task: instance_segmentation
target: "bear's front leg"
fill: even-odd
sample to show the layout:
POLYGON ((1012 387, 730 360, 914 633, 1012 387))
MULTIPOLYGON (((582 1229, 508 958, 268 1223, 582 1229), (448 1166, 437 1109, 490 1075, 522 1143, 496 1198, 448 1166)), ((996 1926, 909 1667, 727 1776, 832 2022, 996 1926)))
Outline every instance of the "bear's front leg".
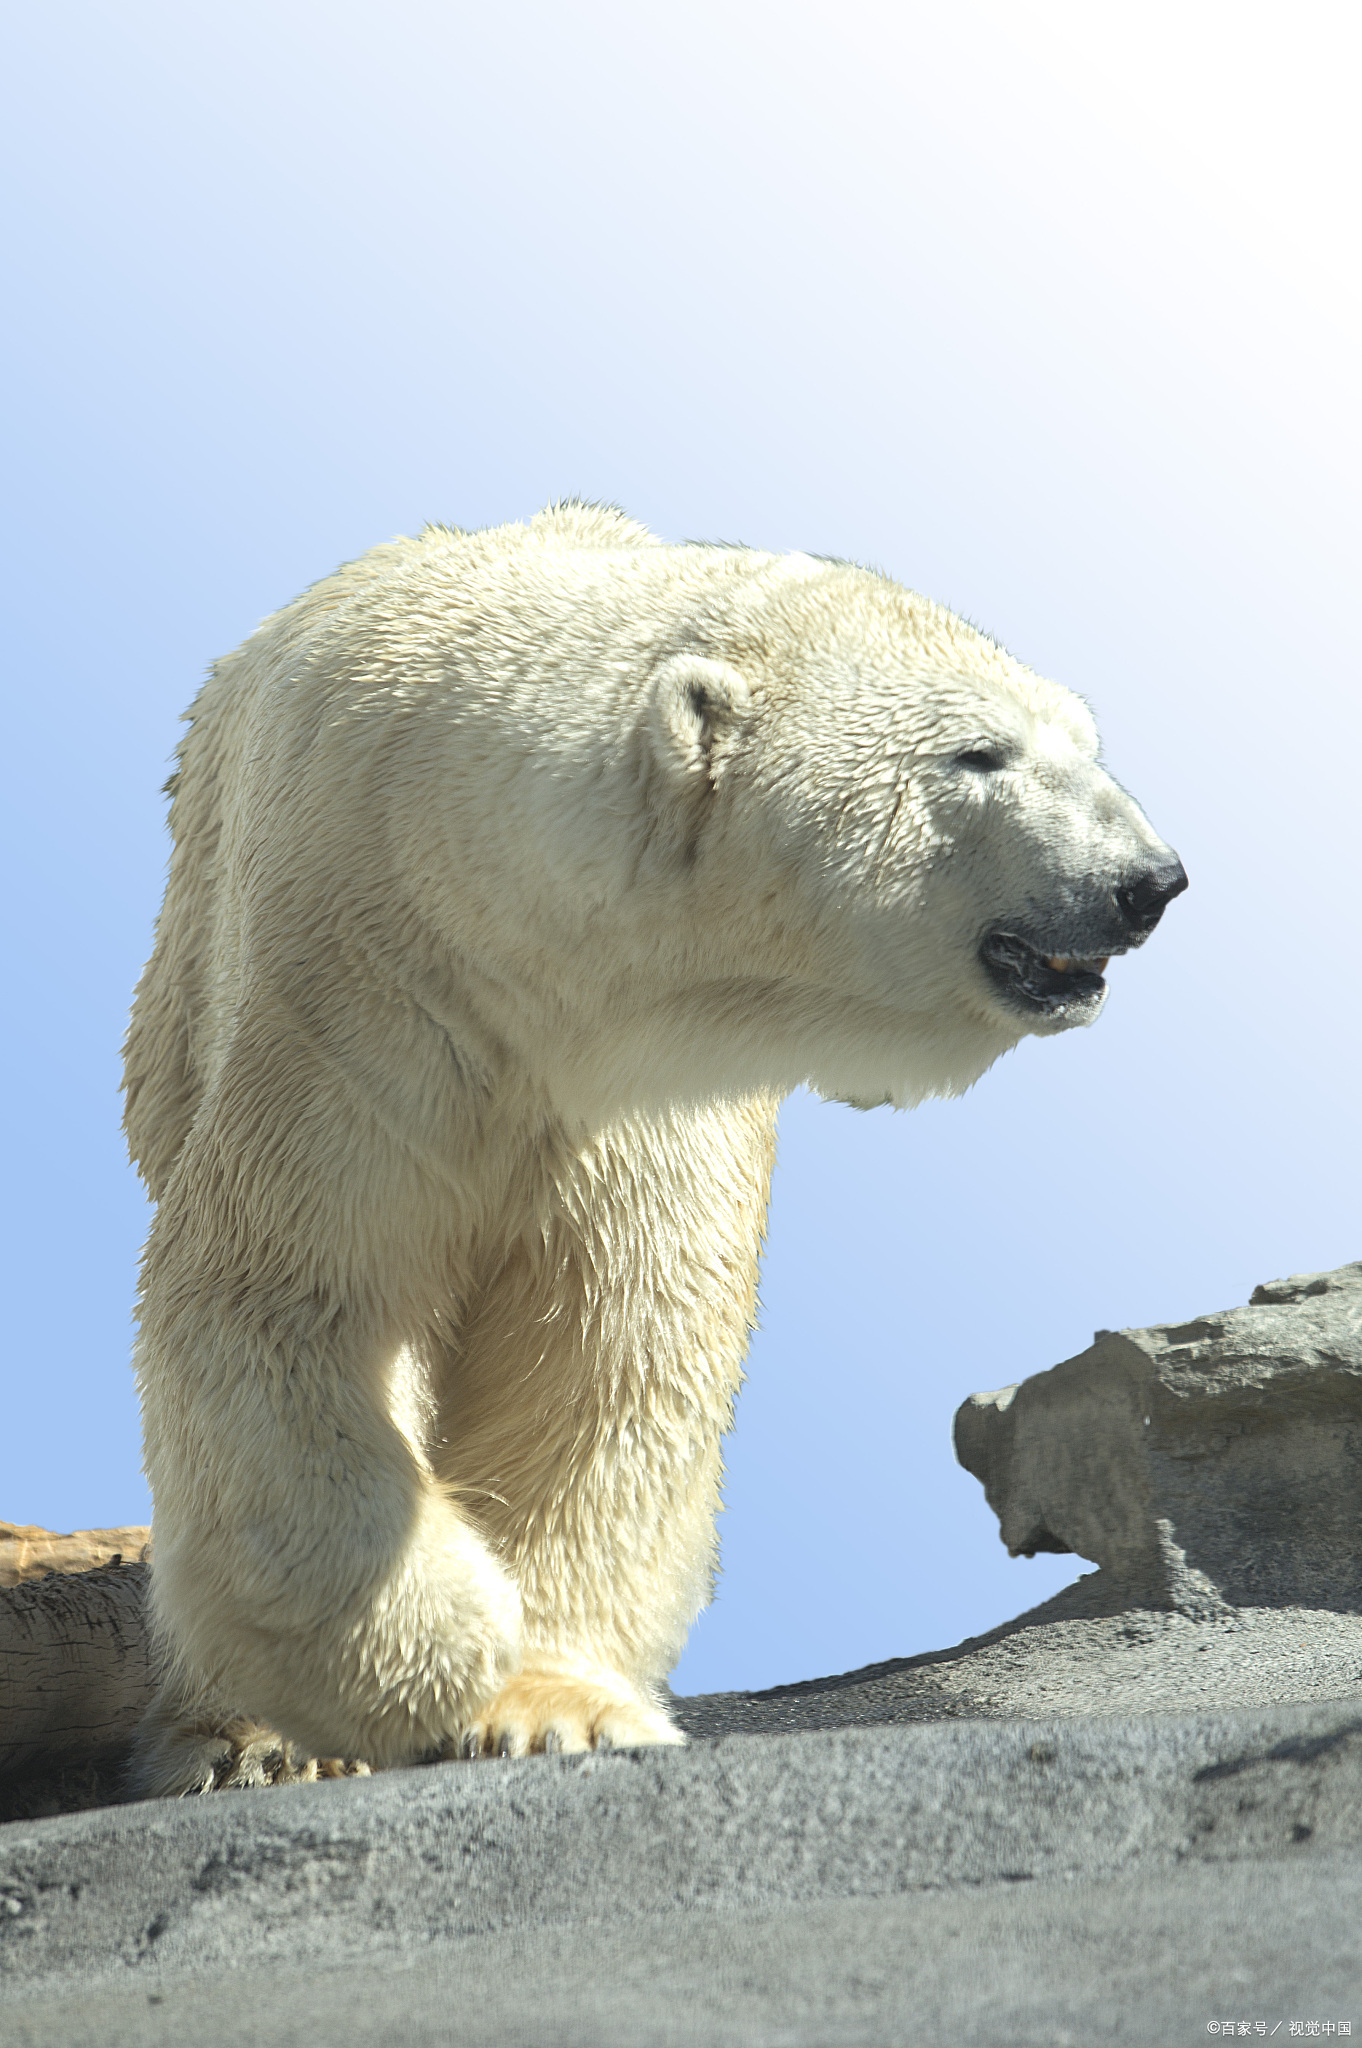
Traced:
POLYGON ((622 1122, 585 1145, 546 1147, 537 1169, 550 1188, 537 1219, 481 1289, 477 1306, 432 1374, 442 1400, 433 1436, 438 1473, 456 1497, 475 1502, 481 1526, 518 1581, 523 1605, 522 1669, 463 1730, 464 1749, 473 1754, 679 1742, 682 1738, 663 1709, 666 1678, 712 1585, 722 1471, 721 1439, 730 1426, 755 1296, 760 1231, 773 1154, 774 1103, 764 1100, 622 1122))
POLYGON ((514 1581, 435 1479, 401 1417, 402 1346, 373 1322, 322 1301, 192 1283, 154 1243, 149 1255, 139 1358, 155 1515, 152 1614, 168 1667, 161 1730, 148 1729, 136 1783, 144 1794, 202 1788, 185 1779, 258 1783, 319 1758, 363 1759, 375 1768, 429 1757, 465 1730, 519 1667, 520 1601, 514 1581), (232 1722, 259 1722, 263 1734, 237 1743, 232 1722), (201 1701, 221 1703, 229 1712, 204 1716, 201 1701), (257 1775, 250 1751, 264 1745, 257 1775))

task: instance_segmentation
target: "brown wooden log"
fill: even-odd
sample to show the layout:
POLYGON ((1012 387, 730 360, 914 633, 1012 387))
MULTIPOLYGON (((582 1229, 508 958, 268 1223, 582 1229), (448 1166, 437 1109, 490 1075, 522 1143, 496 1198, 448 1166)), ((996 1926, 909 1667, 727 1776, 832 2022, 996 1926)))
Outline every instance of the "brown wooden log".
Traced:
POLYGON ((79 1531, 62 1535, 43 1528, 0 1521, 0 1588, 12 1587, 50 1572, 80 1573, 121 1560, 125 1563, 145 1562, 150 1556, 151 1528, 140 1526, 79 1531))
POLYGON ((0 1555, 13 1576, 0 1590, 0 1775, 97 1758, 127 1744, 154 1690, 145 1611, 148 1576, 148 1530, 88 1531, 69 1536, 0 1524, 13 1547, 0 1555), (68 1569, 53 1569, 52 1559, 69 1559, 68 1569), (140 1561, 124 1561, 128 1550, 140 1561))

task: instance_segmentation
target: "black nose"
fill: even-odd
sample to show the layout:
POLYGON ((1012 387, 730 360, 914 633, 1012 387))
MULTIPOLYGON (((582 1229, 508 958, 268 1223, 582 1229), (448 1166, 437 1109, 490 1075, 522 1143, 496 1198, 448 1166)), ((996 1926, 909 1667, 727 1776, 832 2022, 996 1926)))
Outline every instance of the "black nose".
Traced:
POLYGON ((1174 855, 1170 860, 1148 870, 1117 889, 1116 896, 1119 907, 1130 924, 1141 933, 1151 932, 1159 921, 1167 904, 1188 887, 1188 877, 1179 859, 1174 855))

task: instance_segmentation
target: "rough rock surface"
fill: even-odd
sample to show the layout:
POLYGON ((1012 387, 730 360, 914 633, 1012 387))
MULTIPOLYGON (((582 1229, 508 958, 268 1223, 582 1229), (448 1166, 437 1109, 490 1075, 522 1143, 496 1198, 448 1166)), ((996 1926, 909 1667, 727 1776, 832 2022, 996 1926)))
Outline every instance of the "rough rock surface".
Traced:
POLYGON ((133 2044, 498 2044, 879 2044, 914 2041, 1171 2043, 1205 2037, 1208 2019, 1350 2019, 1362 2034, 1362 1710, 1332 1706, 1217 1715, 997 1722, 720 1739, 687 1750, 452 1764, 361 1780, 110 1809, 0 1831, 0 2033, 25 2048, 133 2048, 133 2044))
POLYGON ((1100 1332, 1090 1350, 1016 1387, 972 1396, 956 1414, 955 1438, 959 1460, 982 1481, 1012 1555, 1071 1550, 1100 1564, 1111 1588, 1134 1605, 1210 1615, 1227 1607, 1362 1610, 1362 1262, 1329 1273, 1302 1275, 1256 1288, 1248 1307, 1161 1328, 1100 1332))
POLYGON ((677 1719, 693 1736, 819 1729, 942 1720, 1228 1709, 1281 1703, 1362 1698, 1362 1616, 1301 1608, 1227 1610, 1199 1620, 1179 1612, 1114 1605, 1099 1572, 1029 1613, 957 1647, 767 1691, 678 1698, 672 1703, 677 1719))
POLYGON ((1362 1696, 1362 1263, 1259 1286, 1247 1306, 1176 1326, 1099 1333, 1089 1351, 1019 1385, 969 1397, 955 1416, 957 1456, 981 1481, 1012 1555, 1071 1550, 1102 1567, 1031 1613, 955 1648, 763 1693, 676 1702, 679 1719, 694 1735, 970 1717, 1215 1708, 1362 1696))

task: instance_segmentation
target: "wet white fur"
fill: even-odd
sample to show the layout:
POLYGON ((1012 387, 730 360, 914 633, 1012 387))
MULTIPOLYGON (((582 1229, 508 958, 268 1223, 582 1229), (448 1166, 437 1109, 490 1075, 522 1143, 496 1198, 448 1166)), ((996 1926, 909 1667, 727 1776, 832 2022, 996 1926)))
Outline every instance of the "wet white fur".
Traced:
MULTIPOLYGON (((308 591, 218 666, 194 705, 175 786, 171 879, 128 1039, 126 1128, 158 1210, 145 1258, 138 1359, 155 1514, 154 1612, 175 1660, 174 1697, 263 1718, 308 1751, 396 1763, 478 1730, 513 1747, 669 1737, 656 1694, 709 1590, 725 1431, 751 1326, 779 1097, 798 1083, 860 1103, 909 1103, 969 1086, 1026 1028, 994 1001, 975 954, 990 919, 1158 840, 1101 769, 1088 710, 941 608, 859 568, 737 549, 660 545, 618 514, 569 506, 481 535, 436 530, 380 548, 308 591), (1002 740, 1015 750, 1005 775, 962 776, 954 755, 1002 740)), ((145 1789, 190 1782, 162 1744, 145 1789)))

